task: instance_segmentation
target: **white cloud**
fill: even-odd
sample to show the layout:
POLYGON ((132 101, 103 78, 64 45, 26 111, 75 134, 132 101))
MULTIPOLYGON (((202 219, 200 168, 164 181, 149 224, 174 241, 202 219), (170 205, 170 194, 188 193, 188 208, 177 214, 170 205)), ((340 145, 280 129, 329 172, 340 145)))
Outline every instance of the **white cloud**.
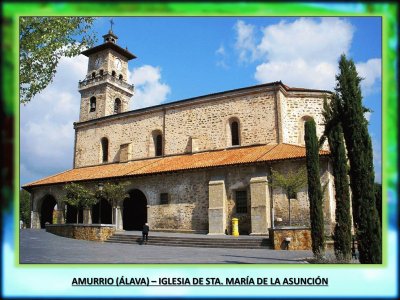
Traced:
POLYGON ((21 112, 20 120, 21 182, 23 184, 68 169, 72 168, 73 156, 74 132, 72 123, 79 119, 80 95, 77 88, 78 80, 85 78, 87 63, 87 57, 80 55, 78 57, 72 58, 62 58, 57 68, 57 72, 53 82, 41 93, 35 97, 26 105, 21 105, 20 114, 21 112))
POLYGON ((136 109, 160 104, 166 100, 167 96, 170 92, 170 87, 166 84, 161 82, 161 68, 149 65, 145 65, 138 68, 133 69, 128 75, 128 81, 135 85, 135 93, 132 99, 131 108, 136 109))
MULTIPOLYGON (((290 22, 284 21, 258 29, 253 25, 240 20, 235 24, 236 43, 235 47, 238 53, 239 60, 243 62, 257 61, 254 77, 260 84, 280 80, 289 86, 333 90, 335 83, 335 76, 338 72, 338 60, 341 54, 348 54, 350 49, 355 28, 347 21, 339 18, 300 18, 290 22), (256 41, 256 30, 262 33, 262 38, 256 41)), ((380 59, 371 59, 368 61, 357 64, 360 75, 365 78, 362 83, 363 94, 369 93, 381 76, 380 59)))
POLYGON ((250 24, 246 24, 244 21, 240 20, 235 24, 234 28, 236 32, 236 41, 235 46, 239 53, 239 62, 246 62, 253 61, 257 55, 257 51, 255 39, 255 26, 250 24))
POLYGON ((216 63, 217 66, 225 69, 229 69, 229 66, 227 62, 228 56, 228 55, 225 49, 224 45, 221 44, 219 48, 215 51, 215 53, 218 59, 216 63))
MULTIPOLYGON (((261 41, 256 46, 256 50, 253 50, 251 58, 257 57, 263 61, 256 68, 254 77, 258 82, 262 83, 282 80, 286 85, 301 87, 333 90, 337 68, 337 61, 341 54, 349 51, 354 30, 350 23, 338 18, 323 18, 319 20, 307 18, 301 18, 291 22, 283 21, 277 24, 267 26, 261 29, 262 35, 261 41)), ((243 56, 243 53, 239 53, 239 57, 243 56)), ((255 39, 247 38, 251 41, 255 39)), ((237 32, 238 37, 241 34, 237 32)))
POLYGON ((221 46, 216 50, 216 54, 222 55, 226 55, 225 47, 223 45, 219 45, 221 46))
POLYGON ((374 88, 378 85, 377 87, 379 90, 379 86, 381 79, 381 59, 374 58, 367 61, 368 62, 360 63, 356 64, 357 71, 360 77, 364 78, 361 82, 361 87, 363 92, 363 96, 364 96, 373 92, 374 88))

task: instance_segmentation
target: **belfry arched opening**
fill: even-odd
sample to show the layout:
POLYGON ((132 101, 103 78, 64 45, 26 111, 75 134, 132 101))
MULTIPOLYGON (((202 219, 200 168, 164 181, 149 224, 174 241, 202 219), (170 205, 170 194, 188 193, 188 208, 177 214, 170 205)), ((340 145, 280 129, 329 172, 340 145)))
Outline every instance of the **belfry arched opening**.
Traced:
POLYGON ((147 201, 146 197, 143 192, 137 189, 129 191, 129 197, 124 200, 123 205, 123 230, 142 230, 143 226, 147 221, 147 201))
POLYGON ((53 224, 53 222, 55 207, 57 203, 54 197, 50 195, 46 195, 43 199, 42 201, 40 213, 40 222, 41 228, 45 228, 45 223, 53 224))

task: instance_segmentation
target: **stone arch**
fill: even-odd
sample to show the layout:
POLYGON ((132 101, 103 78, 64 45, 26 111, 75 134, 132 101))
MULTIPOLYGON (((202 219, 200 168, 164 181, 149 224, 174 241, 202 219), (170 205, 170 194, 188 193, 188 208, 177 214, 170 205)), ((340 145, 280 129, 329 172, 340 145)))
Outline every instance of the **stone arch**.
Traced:
POLYGON ((92 96, 90 99, 90 108, 89 106, 90 112, 92 112, 96 111, 96 97, 92 96))
POLYGON ((241 126, 240 121, 238 117, 232 117, 227 120, 226 125, 226 133, 227 147, 236 146, 240 146, 241 144, 241 126))
POLYGON ((312 116, 308 115, 304 115, 299 119, 298 130, 298 143, 301 145, 305 145, 304 135, 305 133, 304 129, 305 123, 306 121, 314 119, 315 120, 312 116))
POLYGON ((120 99, 118 98, 116 98, 114 102, 114 113, 116 114, 121 113, 122 107, 122 103, 120 99))
POLYGON ((161 130, 157 129, 155 130, 153 130, 151 134, 150 139, 149 156, 162 156, 164 153, 164 143, 163 134, 161 130))
POLYGON ((53 224, 53 221, 56 216, 57 201, 56 201, 55 197, 49 194, 46 194, 45 196, 41 198, 38 204, 39 204, 40 222, 40 228, 45 228, 45 223, 53 224))
POLYGON ((148 219, 147 208, 147 203, 148 203, 146 195, 142 191, 138 189, 131 189, 128 193, 129 197, 125 198, 123 202, 122 212, 123 228, 125 230, 142 230, 144 223, 146 223, 148 219))

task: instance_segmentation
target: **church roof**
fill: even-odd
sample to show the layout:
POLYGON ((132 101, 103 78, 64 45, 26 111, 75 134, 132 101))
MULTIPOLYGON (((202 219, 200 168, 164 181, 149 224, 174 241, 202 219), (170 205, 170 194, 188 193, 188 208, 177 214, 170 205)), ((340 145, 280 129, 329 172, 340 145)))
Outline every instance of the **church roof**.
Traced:
MULTIPOLYGON (((113 163, 77 168, 73 169, 32 182, 22 187, 27 190, 40 186, 73 182, 112 179, 148 175, 189 170, 248 164, 305 158, 305 147, 288 144, 274 144, 272 145, 261 145, 242 147, 236 147, 227 149, 202 152, 190 154, 185 154, 145 159, 120 163, 113 163)), ((320 155, 329 155, 329 151, 320 150, 320 155)))
POLYGON ((104 43, 99 45, 92 48, 86 50, 80 53, 86 56, 90 56, 92 54, 103 50, 109 48, 113 50, 127 58, 129 60, 134 59, 137 57, 136 56, 126 49, 124 49, 116 44, 112 42, 106 42, 104 43))

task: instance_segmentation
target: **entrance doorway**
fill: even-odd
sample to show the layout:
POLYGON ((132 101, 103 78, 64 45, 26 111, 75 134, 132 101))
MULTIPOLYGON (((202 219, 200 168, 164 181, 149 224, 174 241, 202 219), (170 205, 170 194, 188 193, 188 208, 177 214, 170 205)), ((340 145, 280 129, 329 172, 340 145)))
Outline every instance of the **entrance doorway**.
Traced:
POLYGON ((97 204, 92 207, 92 220, 94 224, 112 224, 112 208, 110 204, 106 199, 102 198, 97 204))
POLYGON ((45 223, 53 224, 53 219, 55 207, 57 203, 54 197, 50 195, 46 195, 42 201, 41 209, 40 214, 40 220, 41 228, 45 228, 45 223))
POLYGON ((129 192, 129 197, 124 200, 123 205, 123 230, 142 230, 143 226, 147 221, 147 200, 145 195, 140 190, 136 189, 129 192))

